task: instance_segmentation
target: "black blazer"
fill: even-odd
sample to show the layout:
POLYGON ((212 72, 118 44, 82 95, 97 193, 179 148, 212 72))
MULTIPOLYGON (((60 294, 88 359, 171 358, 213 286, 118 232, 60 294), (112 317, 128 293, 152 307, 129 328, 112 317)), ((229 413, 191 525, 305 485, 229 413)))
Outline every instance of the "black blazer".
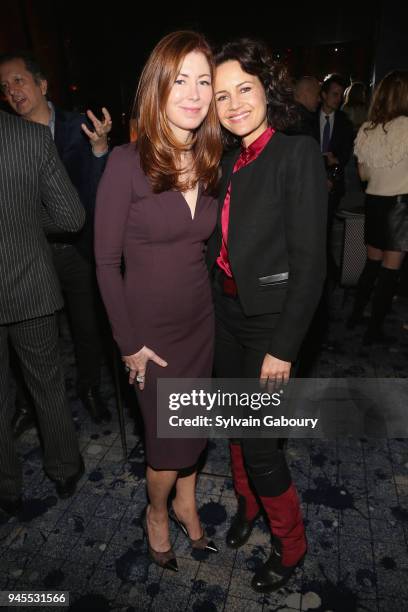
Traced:
POLYGON ((215 263, 221 249, 221 228, 220 213, 230 179, 232 181, 228 241, 229 259, 244 313, 249 316, 267 313, 280 313, 279 320, 269 339, 269 353, 282 360, 294 361, 320 298, 326 271, 327 186, 322 157, 317 144, 312 138, 305 136, 287 136, 277 131, 257 159, 231 176, 239 150, 228 153, 223 160, 219 196, 219 211, 217 227, 208 244, 207 259, 210 271, 214 271, 215 263))
POLYGON ((53 228, 44 228, 47 233, 51 242, 55 241, 72 242, 81 253, 88 258, 93 258, 93 235, 94 213, 97 187, 106 164, 107 156, 97 157, 93 154, 89 140, 81 127, 81 123, 89 123, 86 117, 78 113, 65 111, 55 108, 55 134, 54 141, 61 159, 73 184, 77 190, 81 201, 86 211, 86 222, 81 232, 75 236, 69 236, 50 234, 53 228))

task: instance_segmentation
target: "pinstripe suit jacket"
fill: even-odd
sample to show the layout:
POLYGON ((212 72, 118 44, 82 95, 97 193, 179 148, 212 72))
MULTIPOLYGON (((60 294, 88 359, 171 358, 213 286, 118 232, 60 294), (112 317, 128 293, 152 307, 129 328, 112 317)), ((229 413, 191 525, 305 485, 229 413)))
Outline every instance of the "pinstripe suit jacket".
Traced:
POLYGON ((42 226, 44 208, 56 227, 63 231, 77 232, 85 221, 85 213, 78 196, 59 158, 48 127, 33 123, 0 111, 0 325, 47 315, 62 307, 63 302, 49 247, 42 226))

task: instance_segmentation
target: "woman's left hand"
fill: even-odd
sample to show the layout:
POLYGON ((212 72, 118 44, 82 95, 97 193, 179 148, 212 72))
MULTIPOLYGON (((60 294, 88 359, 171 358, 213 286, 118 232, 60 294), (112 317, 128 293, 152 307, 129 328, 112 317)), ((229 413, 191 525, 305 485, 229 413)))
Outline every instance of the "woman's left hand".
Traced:
POLYGON ((82 125, 82 129, 88 137, 92 147, 93 152, 97 154, 101 154, 108 151, 108 145, 107 134, 111 131, 112 125, 111 117, 107 109, 103 106, 102 111, 104 117, 102 121, 95 116, 92 111, 88 110, 87 115, 94 127, 94 131, 90 130, 84 122, 82 125))
POLYGON ((277 386, 285 384, 289 381, 289 379, 291 368, 291 362, 284 361, 277 358, 268 353, 266 353, 261 370, 260 379, 269 386, 277 386))

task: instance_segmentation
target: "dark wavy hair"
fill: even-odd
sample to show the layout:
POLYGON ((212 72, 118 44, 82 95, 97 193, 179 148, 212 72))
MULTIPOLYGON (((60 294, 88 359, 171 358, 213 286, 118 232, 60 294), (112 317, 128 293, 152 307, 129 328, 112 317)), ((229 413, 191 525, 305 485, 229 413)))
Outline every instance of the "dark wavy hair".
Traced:
POLYGON ((4 54, 0 54, 0 66, 6 63, 17 60, 21 60, 24 62, 26 70, 32 75, 34 80, 37 85, 43 80, 47 80, 47 76, 45 71, 38 61, 30 52, 17 50, 17 51, 4 54))
MULTIPOLYGON (((296 125, 299 120, 298 109, 293 97, 293 86, 285 67, 274 60, 271 51, 265 43, 254 39, 242 38, 226 43, 215 55, 215 64, 218 66, 228 61, 238 61, 243 71, 259 78, 264 88, 267 102, 267 117, 268 125, 279 131, 285 131, 290 127, 296 125)), ((241 140, 223 128, 223 135, 227 148, 238 145, 241 140)))

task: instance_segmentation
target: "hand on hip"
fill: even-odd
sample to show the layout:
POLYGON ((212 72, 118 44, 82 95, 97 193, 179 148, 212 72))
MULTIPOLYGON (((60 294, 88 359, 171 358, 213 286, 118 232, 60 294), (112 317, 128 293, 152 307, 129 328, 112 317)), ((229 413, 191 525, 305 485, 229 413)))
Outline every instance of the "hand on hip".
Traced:
POLYGON ((122 361, 124 362, 126 371, 129 372, 129 384, 134 384, 135 380, 139 385, 140 390, 144 389, 147 366, 148 362, 151 361, 162 367, 167 367, 167 362, 157 355, 154 351, 144 345, 141 350, 134 354, 129 356, 122 356, 122 361))

